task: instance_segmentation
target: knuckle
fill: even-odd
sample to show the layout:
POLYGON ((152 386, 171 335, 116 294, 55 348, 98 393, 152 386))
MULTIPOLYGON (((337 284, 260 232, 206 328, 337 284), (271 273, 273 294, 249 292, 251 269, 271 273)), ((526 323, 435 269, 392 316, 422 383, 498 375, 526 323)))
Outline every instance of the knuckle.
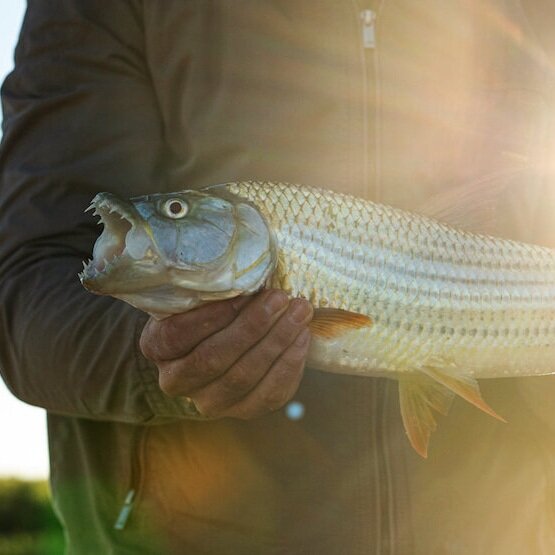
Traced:
POLYGON ((141 352, 142 353, 144 357, 150 360, 154 360, 155 358, 153 350, 151 344, 150 340, 143 334, 140 338, 139 344, 141 352))
POLYGON ((299 376, 303 373, 303 364, 293 363, 283 361, 283 362, 279 367, 275 369, 275 381, 284 387, 284 388, 288 388, 294 383, 298 380, 299 376))
POLYGON ((262 329, 265 327, 266 323, 263 318, 260 318, 260 316, 257 312, 253 312, 249 311, 249 313, 244 315, 243 316, 238 324, 239 328, 239 332, 243 338, 248 339, 257 339, 261 334, 262 329))
POLYGON ((263 400, 265 406, 272 410, 276 410, 284 406, 287 401, 289 396, 287 391, 283 389, 279 388, 275 388, 264 395, 263 400))
POLYGON ((283 354, 280 360, 281 366, 289 373, 300 371, 304 366, 305 359, 306 357, 306 353, 304 349, 292 348, 294 349, 290 349, 283 354))
POLYGON ((250 390, 252 386, 252 377, 248 369, 241 365, 237 364, 230 371, 226 373, 222 379, 222 382, 226 389, 232 392, 236 392, 241 393, 250 390))
POLYGON ((197 346, 190 355, 190 365, 196 370, 202 372, 202 374, 208 378, 219 376, 223 370, 223 362, 217 349, 209 343, 205 342, 197 346))
POLYGON ((273 329, 271 333, 271 339, 273 344, 280 349, 280 352, 287 348, 295 338, 298 332, 297 326, 285 325, 280 325, 273 329))
POLYGON ((158 343, 156 339, 156 333, 152 329, 152 327, 147 324, 143 330, 140 337, 139 344, 141 351, 146 358, 150 360, 156 360, 159 354, 158 349, 158 343))
POLYGON ((180 341, 183 335, 183 329, 179 326, 176 317, 171 317, 161 322, 156 322, 153 320, 149 320, 144 328, 139 341, 140 347, 145 357, 151 360, 165 360, 169 359, 179 351, 182 346, 182 341, 180 341))
POLYGON ((256 355, 252 357, 250 361, 253 368, 257 368, 261 373, 263 370, 267 371, 281 355, 283 351, 283 347, 279 344, 277 344, 272 341, 265 341, 263 346, 257 350, 256 355))
POLYGON ((172 352, 176 350, 178 339, 182 334, 182 329, 178 326, 176 318, 172 318, 170 317, 164 321, 160 327, 158 342, 158 349, 163 353, 171 354, 172 352))
MULTIPOLYGON (((274 385, 274 387, 270 395, 283 395, 284 397, 283 404, 288 401, 290 397, 297 388, 304 372, 304 363, 301 361, 293 361, 282 358, 272 371, 272 378, 274 385)), ((277 400, 281 401, 281 397, 277 400)))

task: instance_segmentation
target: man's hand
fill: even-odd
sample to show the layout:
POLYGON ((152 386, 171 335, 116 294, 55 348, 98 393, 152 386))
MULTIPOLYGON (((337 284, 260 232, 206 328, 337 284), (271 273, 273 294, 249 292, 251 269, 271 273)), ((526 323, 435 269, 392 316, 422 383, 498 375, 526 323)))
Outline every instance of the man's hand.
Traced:
POLYGON ((293 397, 301 380, 310 340, 309 324, 313 313, 310 303, 298 298, 289 302, 285 292, 278 290, 267 290, 253 296, 211 303, 189 312, 172 316, 161 321, 150 319, 143 330, 140 342, 142 353, 158 366, 160 387, 169 396, 186 396, 192 399, 201 414, 211 417, 232 417, 249 419, 280 408, 293 397))

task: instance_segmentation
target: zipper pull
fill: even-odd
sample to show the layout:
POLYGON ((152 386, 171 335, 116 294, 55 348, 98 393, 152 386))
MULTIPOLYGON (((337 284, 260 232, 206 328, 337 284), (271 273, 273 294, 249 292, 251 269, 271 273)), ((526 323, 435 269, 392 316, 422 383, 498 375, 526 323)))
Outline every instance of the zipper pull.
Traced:
POLYGON ((118 516, 116 521, 114 525, 114 530, 122 530, 125 528, 133 507, 133 503, 135 496, 135 490, 131 489, 127 494, 123 505, 118 516))
POLYGON ((375 28, 376 14, 373 10, 365 9, 360 14, 362 22, 362 35, 363 45, 365 49, 372 49, 376 47, 376 35, 375 28))

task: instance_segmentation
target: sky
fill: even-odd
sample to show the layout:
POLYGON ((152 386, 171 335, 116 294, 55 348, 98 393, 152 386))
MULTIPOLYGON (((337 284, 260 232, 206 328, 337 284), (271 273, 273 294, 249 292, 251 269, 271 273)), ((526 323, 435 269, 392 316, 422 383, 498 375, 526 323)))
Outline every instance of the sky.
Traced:
MULTIPOLYGON (((27 405, 16 399, 7 389, 0 378, 0 477, 12 476, 24 478, 46 478, 48 474, 48 455, 46 435, 46 424, 45 411, 41 409, 27 405)), ((5 76, 11 69, 13 65, 13 53, 25 8, 25 2, 21 0, 0 0, 0 80, 3 81, 5 76)))

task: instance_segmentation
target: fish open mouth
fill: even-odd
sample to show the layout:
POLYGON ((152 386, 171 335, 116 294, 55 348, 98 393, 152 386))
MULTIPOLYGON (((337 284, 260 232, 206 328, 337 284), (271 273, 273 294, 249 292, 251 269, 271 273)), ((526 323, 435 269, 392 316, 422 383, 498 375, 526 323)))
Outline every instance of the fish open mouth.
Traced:
POLYGON ((82 283, 87 289, 97 289, 93 284, 99 279, 110 275, 114 268, 120 266, 125 262, 132 262, 143 258, 150 246, 150 240, 137 222, 139 218, 133 206, 110 193, 100 193, 93 200, 87 211, 93 210, 93 214, 100 217, 99 223, 105 227, 93 247, 93 258, 87 262, 83 262, 83 271, 78 275, 82 283))

